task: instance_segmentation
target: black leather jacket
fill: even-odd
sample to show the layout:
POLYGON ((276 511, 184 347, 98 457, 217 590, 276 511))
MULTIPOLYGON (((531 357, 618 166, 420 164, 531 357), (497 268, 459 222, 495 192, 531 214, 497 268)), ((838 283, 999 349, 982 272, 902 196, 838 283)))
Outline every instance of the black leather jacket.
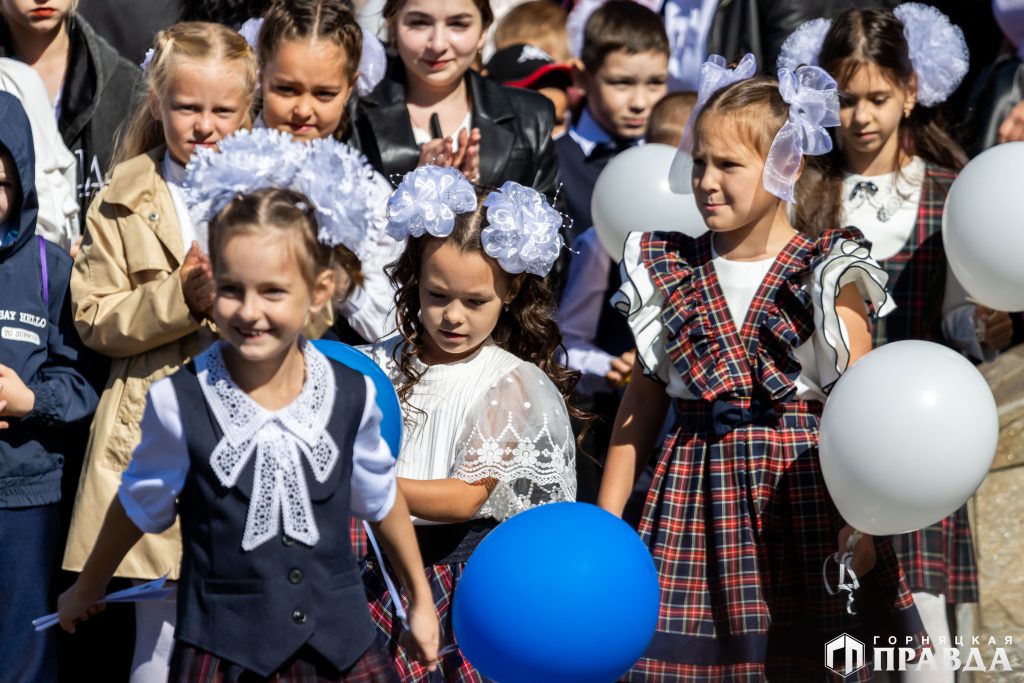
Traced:
MULTIPOLYGON (((554 120, 553 106, 547 98, 535 92, 506 87, 468 70, 466 76, 471 104, 472 125, 480 130, 480 185, 498 187, 508 179, 540 191, 550 198, 554 196, 559 182, 558 162, 551 137, 554 120)), ((399 60, 392 59, 386 77, 369 96, 359 99, 353 111, 347 142, 364 153, 374 168, 393 181, 416 167, 420 152, 415 140, 406 102, 404 68, 399 60)))
POLYGON ((973 157, 998 143, 998 130, 1000 126, 1016 105, 1024 99, 1024 63, 1015 55, 1003 55, 980 73, 972 88, 967 104, 961 134, 969 155, 973 157))

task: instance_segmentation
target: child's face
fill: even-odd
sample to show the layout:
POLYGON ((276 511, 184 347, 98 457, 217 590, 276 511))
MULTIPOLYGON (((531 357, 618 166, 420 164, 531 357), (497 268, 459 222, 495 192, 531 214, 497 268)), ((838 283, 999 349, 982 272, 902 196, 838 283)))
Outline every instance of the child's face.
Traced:
POLYGON ((35 33, 48 34, 60 29, 65 18, 71 11, 73 4, 72 0, 0 0, 0 9, 8 23, 15 27, 31 31, 35 33))
POLYGON ((752 226, 774 213, 780 200, 764 189, 763 180, 765 160, 752 143, 741 136, 736 125, 719 116, 705 119, 694 143, 692 185, 698 208, 710 231, 725 232, 752 226))
POLYGON ((349 63, 345 48, 328 40, 283 41, 262 71, 263 109, 262 114, 266 126, 292 135, 295 140, 305 141, 332 136, 340 125, 353 85, 346 76, 349 63))
POLYGON ((151 100, 150 106, 153 116, 162 122, 167 148, 173 159, 182 165, 187 164, 197 147, 212 147, 239 129, 247 116, 251 98, 240 85, 238 72, 229 64, 222 64, 212 60, 179 65, 171 76, 166 92, 162 98, 151 100))
POLYGON ((19 177, 13 160, 8 152, 0 147, 0 223, 3 223, 16 208, 19 200, 20 190, 19 177))
POLYGON ((595 73, 577 72, 577 82, 587 98, 587 107, 593 117, 606 131, 619 138, 640 139, 644 134, 652 108, 667 93, 668 67, 668 55, 653 51, 630 54, 622 49, 608 53, 599 69, 595 73))
POLYGON ((460 80, 473 63, 484 44, 485 34, 481 14, 472 0, 408 0, 396 17, 394 27, 395 45, 409 76, 431 87, 440 88, 448 87, 460 80))
POLYGON ((896 85, 874 64, 860 66, 841 90, 840 109, 841 126, 838 131, 841 149, 846 156, 857 156, 861 160, 870 160, 883 156, 894 164, 899 150, 899 127, 905 112, 912 110, 916 99, 916 88, 902 88, 896 85))
POLYGON ((475 352, 494 330, 502 311, 503 306, 514 298, 509 277, 494 260, 477 251, 463 252, 443 240, 427 239, 422 255, 419 289, 421 312, 420 318, 426 332, 424 360, 429 363, 448 363, 464 358, 475 352))
POLYGON ((257 233, 242 233, 227 237, 219 246, 217 269, 214 275, 217 289, 213 309, 213 317, 221 336, 248 362, 279 361, 295 345, 309 314, 318 312, 328 300, 333 290, 333 273, 325 271, 319 275, 312 288, 308 285, 298 261, 300 249, 287 232, 272 229, 257 233))

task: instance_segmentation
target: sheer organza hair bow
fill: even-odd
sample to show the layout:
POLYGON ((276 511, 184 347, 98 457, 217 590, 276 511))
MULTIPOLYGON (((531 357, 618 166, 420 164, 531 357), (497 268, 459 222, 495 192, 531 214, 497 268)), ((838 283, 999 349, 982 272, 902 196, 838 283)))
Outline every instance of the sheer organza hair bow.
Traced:
MULTIPOLYGON (((543 277, 547 275, 564 245, 560 232, 564 220, 562 214, 552 207, 540 192, 508 180, 497 190, 490 192, 484 201, 487 223, 480 235, 483 248, 507 273, 516 274, 526 272, 543 277)), ((454 229, 457 214, 467 213, 477 209, 477 196, 473 185, 455 168, 424 165, 407 174, 388 200, 388 234, 395 239, 418 238, 426 234, 441 238, 447 238, 454 229)))
POLYGON ((825 154, 832 150, 832 140, 826 128, 839 125, 839 102, 836 82, 825 70, 812 66, 803 66, 794 71, 783 69, 778 74, 780 95, 790 108, 788 118, 774 139, 765 162, 764 177, 764 187, 772 194, 788 202, 792 202, 795 184, 799 177, 804 156, 825 154))
POLYGON ((757 64, 754 56, 748 52, 734 68, 729 68, 724 57, 712 54, 702 66, 699 80, 697 101, 684 129, 679 146, 670 169, 669 181, 671 190, 679 194, 692 194, 691 182, 693 138, 693 128, 699 113, 714 94, 735 83, 753 77, 757 71, 757 64))

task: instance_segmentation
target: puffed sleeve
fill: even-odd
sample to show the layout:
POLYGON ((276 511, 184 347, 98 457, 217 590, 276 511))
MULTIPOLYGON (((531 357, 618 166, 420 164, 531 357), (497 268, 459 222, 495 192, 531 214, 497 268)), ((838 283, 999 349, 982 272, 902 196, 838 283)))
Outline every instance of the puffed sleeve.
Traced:
POLYGON ((620 269, 622 284, 611 299, 611 304, 625 317, 636 341, 637 355, 645 374, 651 376, 665 384, 669 384, 671 363, 666 350, 666 337, 667 331, 662 323, 661 315, 665 300, 664 294, 655 285, 641 257, 641 240, 644 233, 634 232, 629 235, 625 243, 620 269))
POLYGON ((176 394, 169 377, 151 384, 141 424, 142 440, 134 451, 128 467, 123 474, 118 497, 128 516, 139 529, 146 533, 160 533, 172 526, 177 514, 177 498, 184 485, 189 468, 189 457, 176 394))
POLYGON ((895 304, 886 287, 889 276, 871 255, 869 245, 856 240, 840 237, 831 242, 824 255, 813 268, 811 282, 815 326, 814 345, 816 361, 820 375, 821 387, 827 392, 849 366, 850 353, 844 327, 836 309, 836 302, 842 288, 850 284, 855 284, 875 315, 880 318, 895 309, 895 304))
POLYGON ((502 521, 519 512, 545 503, 575 500, 576 486, 574 437, 563 397, 547 376, 534 364, 523 362, 495 381, 469 416, 456 443, 456 455, 450 477, 471 483, 489 479, 497 482, 494 490, 478 512, 476 517, 493 517, 502 521))
POLYGON ((371 522, 381 521, 394 505, 397 488, 395 473, 395 458, 381 435, 382 414, 376 403, 376 388, 371 378, 365 376, 366 392, 366 401, 353 448, 353 468, 351 478, 351 511, 353 515, 371 522))

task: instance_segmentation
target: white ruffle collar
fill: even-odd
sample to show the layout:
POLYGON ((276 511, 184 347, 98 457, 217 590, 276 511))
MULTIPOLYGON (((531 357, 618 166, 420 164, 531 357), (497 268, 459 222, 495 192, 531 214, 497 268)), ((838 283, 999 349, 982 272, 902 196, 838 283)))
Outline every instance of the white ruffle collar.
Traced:
POLYGON ((310 344, 302 343, 307 378, 298 396, 284 408, 276 411, 267 410, 251 399, 234 381, 227 372, 219 342, 195 358, 197 374, 203 395, 224 435, 210 456, 211 467, 222 485, 229 488, 236 486, 244 468, 254 459, 254 477, 242 547, 248 551, 277 536, 281 526, 289 537, 311 546, 319 540, 319 533, 313 516, 311 500, 302 464, 304 457, 318 482, 325 482, 338 461, 339 448, 326 429, 333 410, 336 390, 334 374, 326 358, 310 344))

